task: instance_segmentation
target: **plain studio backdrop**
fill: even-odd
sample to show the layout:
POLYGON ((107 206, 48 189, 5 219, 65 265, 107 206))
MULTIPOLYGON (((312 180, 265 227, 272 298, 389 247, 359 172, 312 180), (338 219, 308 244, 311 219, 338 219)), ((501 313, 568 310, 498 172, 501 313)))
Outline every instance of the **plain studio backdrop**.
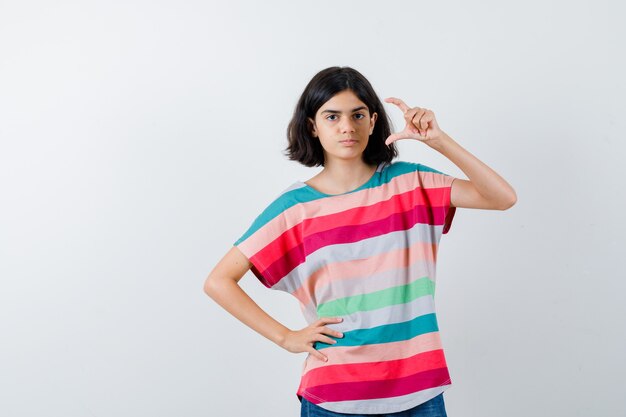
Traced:
MULTIPOLYGON (((130 416, 297 416, 300 405, 295 394, 306 353, 291 354, 240 323, 202 292, 205 277, 262 209, 292 181, 310 179, 322 168, 307 168, 284 158, 287 124, 306 83, 321 69, 334 65, 355 67, 370 80, 381 99, 395 95, 410 105, 432 109, 443 131, 500 174, 517 190, 518 203, 508 211, 458 209, 450 233, 442 237, 438 268, 438 318, 453 385, 444 395, 450 417, 624 416, 625 333, 624 210, 625 49, 624 8, 618 1, 516 1, 512 2, 328 1, 207 2, 203 1, 3 1, 0 5, 0 416, 130 416)), ((292 330, 307 326, 294 296, 266 288, 249 271, 240 284, 263 309, 292 330)), ((442 155, 417 140, 401 140, 399 160, 419 162, 463 179, 466 175, 442 155)), ((405 125, 400 109, 385 103, 397 132, 405 125)))

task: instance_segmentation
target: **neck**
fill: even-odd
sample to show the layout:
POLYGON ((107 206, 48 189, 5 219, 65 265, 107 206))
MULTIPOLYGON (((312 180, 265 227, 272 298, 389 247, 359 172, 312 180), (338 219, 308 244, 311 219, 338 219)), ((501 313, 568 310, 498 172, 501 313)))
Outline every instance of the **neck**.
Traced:
POLYGON ((324 168, 319 176, 327 184, 333 188, 338 190, 339 193, 352 190, 362 185, 372 177, 376 169, 376 165, 368 165, 360 159, 356 160, 334 160, 326 161, 324 168))

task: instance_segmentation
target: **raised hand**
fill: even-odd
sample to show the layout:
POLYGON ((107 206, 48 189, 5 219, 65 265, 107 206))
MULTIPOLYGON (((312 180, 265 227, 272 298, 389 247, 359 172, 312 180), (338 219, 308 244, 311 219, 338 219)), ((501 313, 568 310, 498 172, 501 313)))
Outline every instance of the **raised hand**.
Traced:
POLYGON ((400 99, 393 97, 385 98, 385 102, 395 104, 403 111, 406 124, 405 128, 401 132, 393 133, 386 139, 385 144, 389 145, 397 140, 406 138, 417 139, 431 146, 441 138, 445 134, 438 126, 434 113, 429 109, 417 107, 411 108, 400 99))

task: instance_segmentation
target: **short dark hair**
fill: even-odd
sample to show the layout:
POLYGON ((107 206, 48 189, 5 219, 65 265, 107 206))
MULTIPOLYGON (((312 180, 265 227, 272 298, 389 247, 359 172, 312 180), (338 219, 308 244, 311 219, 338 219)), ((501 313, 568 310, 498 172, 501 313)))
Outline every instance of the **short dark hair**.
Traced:
POLYGON ((364 163, 371 165, 385 162, 389 163, 399 154, 394 142, 386 146, 385 141, 391 133, 392 124, 381 102, 370 83, 361 73, 350 67, 333 66, 318 72, 310 81, 304 90, 296 105, 293 116, 287 128, 288 145, 284 152, 287 157, 309 167, 324 165, 324 150, 318 138, 312 135, 312 126, 308 118, 315 119, 316 114, 320 107, 335 95, 345 90, 351 90, 367 106, 371 116, 374 112, 378 114, 374 129, 362 156, 364 163))

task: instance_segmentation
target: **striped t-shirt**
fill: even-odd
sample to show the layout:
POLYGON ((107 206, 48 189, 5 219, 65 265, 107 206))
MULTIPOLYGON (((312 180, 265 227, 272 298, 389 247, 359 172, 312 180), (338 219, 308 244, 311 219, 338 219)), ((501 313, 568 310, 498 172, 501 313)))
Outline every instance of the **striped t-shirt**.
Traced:
POLYGON ((320 317, 342 317, 343 321, 325 325, 344 334, 341 338, 328 335, 336 344, 315 342, 313 347, 323 352, 329 361, 323 361, 308 353, 303 365, 301 379, 296 395, 333 412, 360 414, 392 413, 412 408, 442 393, 451 383, 440 337, 434 303, 437 251, 441 235, 449 230, 456 208, 450 206, 451 185, 456 178, 418 163, 396 161, 379 164, 375 173, 366 183, 354 190, 336 195, 325 194, 298 180, 278 195, 255 220, 246 232, 234 243, 252 263, 251 271, 268 288, 288 292, 298 299, 306 322, 311 324, 320 317))

